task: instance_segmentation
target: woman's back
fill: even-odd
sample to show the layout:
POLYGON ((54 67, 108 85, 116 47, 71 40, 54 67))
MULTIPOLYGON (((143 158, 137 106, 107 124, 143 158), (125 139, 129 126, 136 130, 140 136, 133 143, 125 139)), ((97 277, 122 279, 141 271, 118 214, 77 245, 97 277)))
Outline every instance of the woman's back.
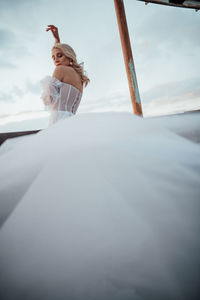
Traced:
POLYGON ((83 91, 83 84, 81 80, 80 76, 72 67, 64 66, 60 66, 56 68, 58 68, 62 69, 62 78, 58 78, 58 77, 54 75, 55 77, 65 83, 70 84, 76 88, 82 93, 83 91))

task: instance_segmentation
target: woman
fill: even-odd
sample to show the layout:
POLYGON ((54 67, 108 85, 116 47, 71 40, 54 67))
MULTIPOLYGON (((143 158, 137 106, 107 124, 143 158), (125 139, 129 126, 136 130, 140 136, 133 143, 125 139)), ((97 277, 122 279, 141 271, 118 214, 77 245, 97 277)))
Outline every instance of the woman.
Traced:
POLYGON ((84 73, 83 64, 77 62, 76 55, 73 49, 69 45, 60 43, 60 40, 57 27, 53 25, 48 25, 46 31, 51 31, 55 39, 55 44, 52 50, 52 58, 56 67, 53 73, 52 77, 48 76, 43 80, 41 82, 43 89, 42 99, 47 109, 49 109, 51 113, 50 116, 50 126, 61 119, 71 116, 75 114, 77 110, 81 100, 83 91, 83 86, 87 86, 89 79, 84 73))

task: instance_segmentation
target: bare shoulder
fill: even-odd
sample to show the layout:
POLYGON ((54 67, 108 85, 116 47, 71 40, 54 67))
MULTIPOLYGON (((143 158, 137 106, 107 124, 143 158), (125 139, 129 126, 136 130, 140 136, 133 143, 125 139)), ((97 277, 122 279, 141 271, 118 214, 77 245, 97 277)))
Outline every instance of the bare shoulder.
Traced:
POLYGON ((72 67, 60 65, 61 66, 57 66, 54 71, 53 76, 59 80, 65 83, 71 84, 72 85, 79 89, 82 93, 83 86, 82 88, 82 83, 80 79, 80 77, 77 73, 72 67))
POLYGON ((76 72, 75 71, 72 67, 68 66, 58 66, 62 68, 62 73, 63 71, 64 76, 69 76, 67 75, 71 76, 74 76, 76 72))
POLYGON ((64 73, 63 66, 56 66, 55 70, 54 68, 53 77, 54 77, 61 81, 62 81, 63 77, 64 77, 64 73))
POLYGON ((75 76, 75 72, 73 68, 67 66, 59 65, 61 66, 57 66, 54 71, 53 76, 60 80, 64 79, 65 78, 72 77, 70 76, 75 76))

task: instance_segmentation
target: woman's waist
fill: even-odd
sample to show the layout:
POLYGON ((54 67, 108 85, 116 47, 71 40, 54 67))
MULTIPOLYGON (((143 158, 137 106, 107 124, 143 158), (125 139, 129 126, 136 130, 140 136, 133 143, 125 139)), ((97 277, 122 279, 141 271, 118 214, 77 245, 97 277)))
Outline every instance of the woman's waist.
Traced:
POLYGON ((56 110, 51 110, 50 117, 49 125, 52 125, 60 120, 73 116, 75 115, 71 112, 64 110, 66 111, 56 110))
POLYGON ((67 115, 74 115, 74 113, 70 111, 66 110, 62 110, 52 109, 51 112, 51 114, 56 115, 54 114, 67 115))

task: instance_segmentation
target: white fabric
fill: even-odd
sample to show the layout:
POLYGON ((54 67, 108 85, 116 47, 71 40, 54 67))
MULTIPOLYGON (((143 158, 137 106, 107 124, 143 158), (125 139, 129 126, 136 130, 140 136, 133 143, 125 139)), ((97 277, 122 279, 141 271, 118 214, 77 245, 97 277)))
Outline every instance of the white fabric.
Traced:
POLYGON ((166 118, 144 119, 135 116, 130 113, 94 113, 79 115, 63 120, 16 145, 16 147, 0 155, 0 214, 2 225, 0 232, 0 294, 2 300, 11 300, 15 299, 50 300, 153 300, 194 300, 198 299, 200 271, 200 241, 199 236, 200 226, 200 143, 200 121, 199 114, 173 116, 166 118))
POLYGON ((43 91, 41 97, 43 100, 45 107, 45 109, 50 110, 51 114, 50 115, 50 120, 49 125, 51 125, 64 118, 66 118, 72 116, 77 113, 76 112, 77 110, 81 100, 82 94, 79 90, 70 84, 59 81, 58 79, 52 76, 47 76, 42 80, 41 81, 41 85, 43 89, 43 91))
POLYGON ((49 125, 52 125, 60 120, 70 117, 74 115, 73 113, 68 111, 52 110, 50 116, 49 125))

